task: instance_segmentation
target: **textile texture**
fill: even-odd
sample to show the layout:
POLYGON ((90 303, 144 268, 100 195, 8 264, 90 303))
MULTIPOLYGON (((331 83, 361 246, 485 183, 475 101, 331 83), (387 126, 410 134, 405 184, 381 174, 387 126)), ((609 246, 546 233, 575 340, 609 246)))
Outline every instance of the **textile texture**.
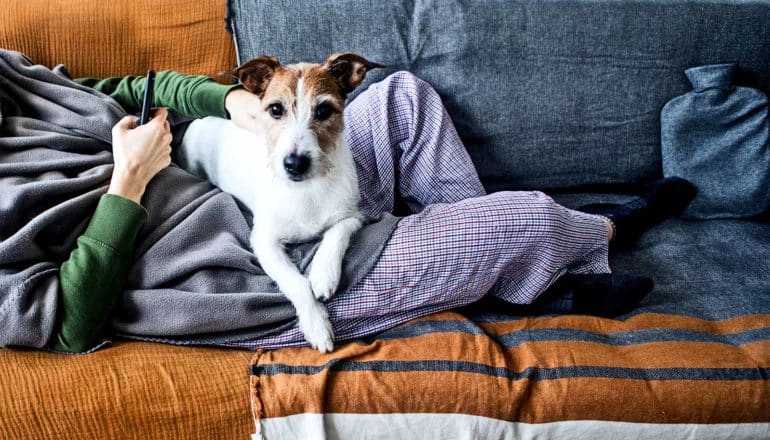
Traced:
MULTIPOLYGON (((326 356, 304 348, 259 352, 252 361, 252 411, 263 439, 280 438, 289 432, 316 435, 364 436, 371 428, 398 438, 458 437, 479 438, 589 438, 642 437, 657 433, 661 438, 756 439, 770 436, 770 388, 767 381, 770 365, 770 291, 766 283, 770 265, 770 225, 750 220, 669 220, 645 234, 634 249, 613 252, 613 271, 653 276, 656 289, 629 315, 608 319, 585 316, 520 316, 481 304, 453 313, 433 314, 343 347, 326 356)), ((554 196, 563 205, 573 207, 589 203, 628 201, 629 195, 588 193, 554 196)))
MULTIPOLYGON (((394 209, 398 195, 402 195, 407 205, 417 213, 401 219, 374 266, 357 284, 326 302, 337 341, 343 341, 368 336, 420 316, 472 303, 489 293, 512 303, 529 304, 566 270, 576 273, 606 273, 610 271, 607 260, 608 242, 605 220, 601 217, 566 209, 541 192, 500 192, 486 196, 469 156, 456 133, 437 93, 425 82, 406 72, 397 72, 360 94, 345 110, 346 140, 352 151, 357 168, 362 212, 369 217, 377 217, 394 209)), ((305 345, 304 337, 295 326, 277 334, 224 344, 228 346, 252 349, 305 345)), ((228 178, 243 181, 235 187, 249 183, 248 170, 239 179, 231 173, 228 178)), ((228 163, 236 163, 238 152, 234 151, 229 159, 218 159, 228 163)), ((240 167, 232 167, 231 172, 235 174, 240 167)))
POLYGON ((668 102, 661 111, 661 142, 664 175, 686 178, 697 186, 698 193, 685 212, 686 217, 703 219, 752 217, 765 212, 770 204, 770 120, 767 97, 759 90, 734 86, 734 76, 738 66, 734 64, 719 64, 691 68, 685 71, 693 86, 693 90, 668 102))
MULTIPOLYGON (((110 98, 39 65, 34 65, 18 52, 0 51, 0 242, 0 345, 44 346, 51 335, 58 302, 58 265, 65 260, 87 223, 107 185, 112 169, 110 129, 124 114, 122 108, 110 98)), ((256 262, 248 243, 250 228, 246 217, 229 194, 173 165, 159 173, 148 187, 142 202, 150 214, 137 239, 134 263, 129 272, 125 290, 111 319, 111 329, 126 337, 157 339, 177 343, 214 343, 271 333, 296 324, 294 309, 256 262)), ((395 224, 394 217, 364 227, 354 238, 344 264, 345 280, 354 285, 369 269, 395 224)), ((317 240, 295 246, 294 255, 307 262, 317 246, 317 240)))
MULTIPOLYGON (((650 276, 656 283, 653 291, 633 313, 610 320, 580 316, 524 317, 482 307, 463 309, 464 315, 434 314, 345 346, 325 356, 304 347, 258 352, 252 370, 253 409, 259 433, 269 439, 286 435, 362 437, 368 427, 401 438, 439 438, 465 435, 469 438, 596 438, 635 437, 762 438, 768 436, 770 341, 770 227, 765 218, 693 221, 680 219, 666 221, 645 233, 633 248, 612 253, 612 271, 650 276)), ((261 54, 275 55, 285 63, 321 60, 334 51, 352 51, 389 66, 387 70, 370 72, 366 80, 373 83, 395 71, 409 70, 436 87, 487 189, 548 189, 556 201, 572 209, 588 203, 628 201, 630 194, 575 193, 574 186, 601 184, 639 184, 661 176, 660 111, 667 101, 692 89, 683 71, 691 66, 738 61, 735 85, 770 91, 769 1, 700 1, 477 1, 471 2, 429 1, 348 2, 233 0, 228 1, 241 63, 261 54), (279 34, 285 38, 266 40, 257 36, 279 34), (314 35, 312 46, 305 43, 307 34, 314 35)), ((437 288, 434 295, 453 295, 437 288)))
POLYGON ((0 47, 24 53, 37 62, 50 67, 65 63, 74 77, 88 77, 105 78, 111 76, 144 75, 148 69, 162 70, 171 69, 184 73, 212 76, 235 67, 235 52, 233 42, 225 28, 226 6, 224 0, 175 0, 159 2, 148 0, 126 0, 118 2, 107 2, 95 0, 69 0, 64 8, 61 3, 44 0, 5 0, 3 4, 3 18, 0 22, 0 47))
POLYGON ((770 88, 770 53, 766 41, 770 40, 770 1, 615 1, 519 1, 497 0, 457 1, 369 0, 352 2, 347 0, 229 0, 230 16, 241 63, 263 54, 275 55, 283 62, 320 61, 336 51, 353 51, 389 67, 369 73, 366 82, 375 83, 394 71, 408 70, 437 88, 487 189, 555 189, 588 184, 637 183, 655 179, 661 176, 660 130, 659 111, 668 100, 691 89, 683 72, 686 67, 739 60, 738 84, 749 85, 767 93, 770 88))
POLYGON ((0 415, 0 439, 54 439, 71 440, 94 439, 146 439, 161 440, 196 439, 247 439, 254 426, 250 416, 247 388, 249 359, 254 354, 245 351, 134 342, 118 342, 109 348, 85 355, 65 356, 59 354, 28 350, 0 349, 0 415))
POLYGON ((258 433, 266 440, 291 437, 363 438, 375 432, 384 438, 648 438, 654 432, 663 438, 736 439, 767 438, 770 433, 770 391, 767 380, 770 370, 770 314, 740 316, 715 321, 658 313, 641 313, 622 321, 585 316, 529 317, 513 320, 502 313, 472 320, 459 313, 442 313, 415 320, 380 334, 377 338, 347 345, 330 354, 320 354, 308 349, 260 350, 253 358, 251 372, 252 407, 258 433))

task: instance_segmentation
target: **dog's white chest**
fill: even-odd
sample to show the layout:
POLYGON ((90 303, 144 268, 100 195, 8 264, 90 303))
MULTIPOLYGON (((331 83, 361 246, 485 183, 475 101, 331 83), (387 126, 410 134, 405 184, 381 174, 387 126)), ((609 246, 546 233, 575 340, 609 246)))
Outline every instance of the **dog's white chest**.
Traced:
POLYGON ((355 168, 350 152, 345 147, 337 158, 335 171, 325 176, 298 183, 277 177, 270 166, 267 147, 263 138, 238 128, 230 121, 217 118, 204 118, 191 124, 176 155, 181 166, 209 180, 223 190, 231 194, 253 212, 254 230, 261 234, 266 234, 285 242, 294 242, 308 240, 321 234, 332 225, 344 218, 357 215, 359 198, 355 168))
POLYGON ((254 223, 255 231, 264 228, 270 234, 285 242, 294 242, 307 240, 317 236, 334 224, 355 212, 357 201, 336 179, 320 179, 314 182, 307 182, 300 185, 279 183, 259 182, 255 190, 255 197, 253 205, 254 223))

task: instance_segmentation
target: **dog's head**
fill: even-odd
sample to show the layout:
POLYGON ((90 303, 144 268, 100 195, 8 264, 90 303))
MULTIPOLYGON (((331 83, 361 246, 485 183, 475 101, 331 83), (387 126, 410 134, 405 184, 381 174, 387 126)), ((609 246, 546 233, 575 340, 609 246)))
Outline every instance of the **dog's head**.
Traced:
POLYGON ((236 70, 235 74, 246 89, 260 97, 261 107, 256 113, 266 136, 270 165, 277 176, 282 176, 294 182, 304 181, 327 173, 333 168, 337 150, 342 145, 343 111, 347 94, 359 86, 370 69, 384 66, 369 61, 354 53, 337 53, 329 57, 323 65, 304 63, 282 66, 276 57, 261 56, 246 63, 236 70))

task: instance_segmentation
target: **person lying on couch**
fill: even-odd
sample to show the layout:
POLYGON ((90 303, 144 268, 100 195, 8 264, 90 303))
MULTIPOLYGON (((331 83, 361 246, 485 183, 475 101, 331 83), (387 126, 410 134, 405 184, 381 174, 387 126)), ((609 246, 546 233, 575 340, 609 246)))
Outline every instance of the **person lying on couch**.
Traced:
MULTIPOLYGON (((373 85, 345 109, 346 135, 356 161, 364 215, 375 218, 384 211, 392 211, 399 195, 415 214, 401 219, 373 269, 353 290, 360 292, 382 291, 393 285, 409 286, 411 297, 424 297, 441 291, 444 298, 426 306, 362 321, 346 338, 373 334, 417 316, 468 304, 487 294, 514 304, 536 304, 532 311, 579 313, 613 316, 630 311, 653 287, 650 279, 629 275, 609 275, 608 254, 610 239, 619 245, 629 244, 651 226, 684 210, 696 190, 683 179, 666 179, 650 184, 643 195, 628 203, 586 206, 583 213, 560 206, 542 192, 503 192, 487 195, 437 93, 426 83, 408 73, 398 72, 373 85)), ((102 335, 108 317, 123 288, 132 257, 136 235, 149 215, 140 202, 149 181, 171 162, 171 135, 166 107, 188 117, 227 116, 242 128, 258 131, 253 112, 261 110, 259 98, 237 86, 223 86, 208 78, 167 71, 157 74, 154 103, 158 108, 149 124, 137 127, 133 117, 125 117, 112 129, 114 169, 108 191, 101 198, 86 230, 60 269, 60 301, 56 329, 48 348, 75 353, 91 350, 102 335)), ((84 78, 75 81, 115 98, 129 114, 140 111, 145 81, 144 77, 98 79, 84 78)), ((296 328, 276 335, 225 345, 249 349, 303 344, 304 340, 296 328)))

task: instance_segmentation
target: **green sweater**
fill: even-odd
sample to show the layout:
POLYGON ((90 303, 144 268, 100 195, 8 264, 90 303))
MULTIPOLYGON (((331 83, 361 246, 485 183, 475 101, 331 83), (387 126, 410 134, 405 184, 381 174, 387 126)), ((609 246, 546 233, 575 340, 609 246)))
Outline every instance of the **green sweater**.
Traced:
MULTIPOLYGON (((56 329, 48 345, 53 350, 72 353, 79 353, 91 350, 101 337, 110 312, 122 290, 128 270, 133 261, 133 253, 137 234, 146 220, 148 213, 143 207, 123 197, 105 194, 101 198, 86 230, 78 239, 76 247, 60 268, 60 299, 58 308, 56 329)), ((189 76, 170 71, 158 72, 155 80, 153 106, 170 108, 186 116, 197 118, 208 116, 228 117, 224 104, 227 93, 238 86, 223 86, 204 76, 189 76)), ((77 82, 109 95, 121 104, 128 113, 138 113, 141 108, 146 77, 128 76, 101 80, 89 78, 77 79, 77 82)))

